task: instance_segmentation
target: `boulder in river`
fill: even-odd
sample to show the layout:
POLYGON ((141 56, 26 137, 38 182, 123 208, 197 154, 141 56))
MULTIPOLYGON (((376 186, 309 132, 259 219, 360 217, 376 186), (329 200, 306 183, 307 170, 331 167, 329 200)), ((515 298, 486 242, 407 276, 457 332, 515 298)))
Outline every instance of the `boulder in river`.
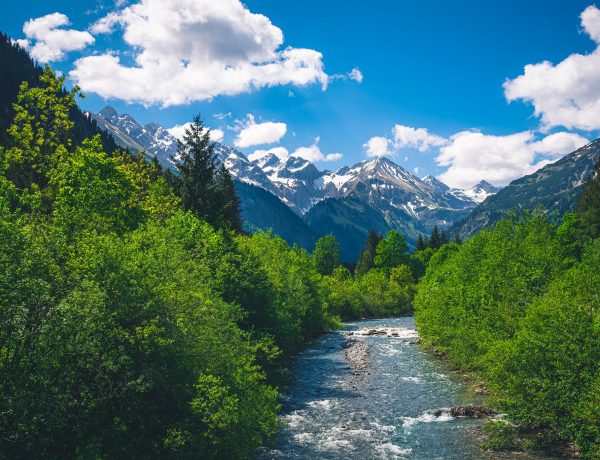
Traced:
POLYGON ((450 409, 450 415, 454 417, 463 417, 480 418, 488 416, 495 416, 499 413, 493 409, 487 408, 483 406, 469 405, 465 406, 457 406, 450 409))

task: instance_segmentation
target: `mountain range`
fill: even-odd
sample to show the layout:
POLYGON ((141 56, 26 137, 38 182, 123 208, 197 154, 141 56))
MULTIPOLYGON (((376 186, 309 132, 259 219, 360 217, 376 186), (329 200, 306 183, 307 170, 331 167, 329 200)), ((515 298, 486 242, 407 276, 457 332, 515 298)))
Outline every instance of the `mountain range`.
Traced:
MULTIPOLYGON (((283 157, 271 152, 251 155, 252 160, 233 147, 215 142, 215 151, 219 161, 223 162, 238 183, 237 187, 242 205, 242 214, 248 230, 271 229, 291 242, 309 248, 320 235, 331 233, 337 236, 341 243, 343 257, 347 260, 355 259, 371 227, 383 232, 394 228, 399 229, 405 234, 410 245, 414 244, 419 233, 427 233, 436 225, 443 230, 464 217, 484 199, 499 190, 487 182, 481 182, 471 189, 465 190, 452 189, 431 176, 420 179, 387 158, 378 158, 343 167, 335 172, 320 170, 308 160, 294 156, 283 157), (273 206, 275 197, 297 216, 292 218, 281 206, 273 206), (259 213, 257 209, 262 206, 273 209, 259 213), (272 196, 257 192, 253 187, 258 187, 272 196)), ((163 167, 174 169, 177 150, 177 140, 168 130, 155 123, 141 125, 129 114, 118 114, 114 108, 107 106, 97 114, 90 113, 89 117, 113 135, 118 144, 133 151, 143 150, 149 159, 156 157, 163 167)))

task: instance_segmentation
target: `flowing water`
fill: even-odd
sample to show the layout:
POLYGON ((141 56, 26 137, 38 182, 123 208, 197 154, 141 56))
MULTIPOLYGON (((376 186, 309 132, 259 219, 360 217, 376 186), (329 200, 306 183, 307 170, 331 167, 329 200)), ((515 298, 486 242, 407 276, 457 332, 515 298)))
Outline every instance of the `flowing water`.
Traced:
POLYGON ((433 414, 437 410, 476 402, 476 395, 468 391, 466 385, 445 369, 443 363, 427 354, 415 342, 416 334, 413 317, 365 321, 347 325, 349 329, 324 336, 299 356, 294 369, 295 381, 286 397, 282 417, 284 425, 274 447, 263 452, 259 459, 384 459, 388 458, 435 459, 474 459, 489 458, 479 449, 472 433, 481 420, 453 418, 445 413, 437 417, 433 414), (360 347, 369 351, 362 363, 350 362, 345 356, 349 346, 361 341, 369 345, 360 347), (398 337, 378 336, 346 336, 347 331, 362 331, 382 327, 395 329, 398 337))

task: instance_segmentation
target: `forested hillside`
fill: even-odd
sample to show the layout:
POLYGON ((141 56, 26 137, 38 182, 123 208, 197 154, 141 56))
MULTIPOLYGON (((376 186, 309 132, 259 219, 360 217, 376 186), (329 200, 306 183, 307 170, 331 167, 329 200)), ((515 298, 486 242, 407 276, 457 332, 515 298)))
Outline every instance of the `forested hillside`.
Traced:
POLYGON ((347 318, 408 312, 413 285, 406 244, 400 234, 391 234, 378 246, 371 269, 356 277, 339 265, 339 245, 333 236, 320 239, 312 254, 270 234, 243 235, 234 181, 218 162, 208 133, 197 116, 179 148, 179 175, 165 174, 157 163, 117 150, 109 155, 99 135, 77 142, 73 138, 77 88, 66 92, 49 67, 45 69, 36 85, 21 85, 12 121, 0 151, 0 258, 4 267, 0 279, 0 456, 7 458, 249 458, 278 431, 277 385, 287 359, 310 340, 347 318))
POLYGON ((585 185, 577 206, 577 212, 566 214, 560 222, 553 222, 540 212, 505 218, 492 229, 484 230, 461 245, 447 245, 432 257, 415 299, 415 314, 420 333, 425 343, 443 353, 454 363, 479 374, 489 385, 492 402, 519 425, 498 421, 488 424, 492 447, 534 449, 564 442, 574 442, 583 458, 599 458, 600 454, 600 217, 600 163, 593 178, 585 185))
MULTIPOLYGON (((17 45, 12 43, 11 38, 0 32, 0 67, 2 74, 0 81, 0 142, 4 143, 8 141, 6 130, 11 123, 14 115, 12 104, 17 101, 17 94, 20 86, 24 81, 30 86, 39 86, 39 78, 44 70, 40 67, 36 66, 26 51, 17 45)), ((117 147, 112 137, 103 130, 99 129, 95 121, 88 119, 76 105, 69 109, 69 117, 74 123, 71 133, 74 144, 78 145, 85 139, 97 134, 99 135, 106 151, 111 154, 117 147)))

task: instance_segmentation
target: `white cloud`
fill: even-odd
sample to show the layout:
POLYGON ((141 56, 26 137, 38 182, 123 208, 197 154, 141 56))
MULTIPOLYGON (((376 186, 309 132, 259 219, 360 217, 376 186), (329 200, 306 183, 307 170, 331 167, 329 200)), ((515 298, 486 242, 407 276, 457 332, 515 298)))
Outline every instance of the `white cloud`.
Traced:
MULTIPOLYGON (((171 134, 171 135, 178 139, 182 141, 185 130, 192 126, 189 122, 182 125, 176 125, 166 130, 171 134)), ((224 132, 220 129, 211 129, 209 134, 211 141, 216 142, 222 142, 224 136, 224 132)))
POLYGON ((134 54, 135 66, 129 66, 121 62, 119 57, 107 53, 78 59, 69 76, 85 91, 96 93, 105 98, 115 98, 131 102, 168 106, 210 99, 220 95, 235 95, 270 86, 289 84, 302 86, 319 82, 325 90, 329 76, 323 70, 322 54, 315 50, 289 47, 283 48, 283 32, 264 15, 253 13, 238 0, 140 0, 139 2, 110 14, 98 21, 92 28, 96 33, 112 33, 120 26, 123 30, 123 38, 134 54))
POLYGON ((475 131, 463 131, 451 136, 449 144, 442 147, 439 155, 436 159, 437 163, 449 168, 438 177, 451 187, 464 188, 470 187, 480 180, 486 180, 497 185, 504 185, 515 179, 534 172, 562 155, 583 145, 588 142, 585 138, 572 133, 555 133, 536 142, 534 132, 529 131, 503 136, 490 135, 475 131))
POLYGON ((362 73, 358 67, 356 67, 352 69, 348 75, 350 79, 355 81, 359 83, 362 83, 363 79, 364 78, 362 73))
POLYGON ((384 136, 375 136, 369 139, 363 146, 366 155, 370 157, 393 156, 400 150, 406 148, 413 148, 425 153, 433 147, 439 147, 446 144, 447 140, 440 136, 432 134, 425 128, 415 128, 403 125, 397 124, 392 129, 392 139, 384 136))
POLYGON ((330 76, 329 79, 330 81, 343 80, 352 80, 357 82, 361 84, 364 78, 362 73, 358 67, 354 67, 351 71, 345 74, 335 74, 330 76))
POLYGON ((367 156, 372 157, 392 156, 392 153, 389 148, 391 142, 388 138, 381 136, 374 136, 367 141, 367 143, 363 144, 363 148, 367 156))
POLYGON ((232 116, 232 113, 230 112, 226 112, 228 113, 219 113, 213 114, 213 117, 219 120, 224 120, 222 119, 228 118, 232 116))
POLYGON ((421 152, 425 152, 434 147, 438 147, 443 145, 448 141, 440 136, 432 134, 425 128, 415 128, 403 125, 396 124, 392 129, 394 144, 397 149, 406 148, 415 148, 421 152))
POLYGON ((420 171, 420 167, 415 167, 414 166, 413 171, 416 175, 418 175, 420 171))
POLYGON ((321 138, 317 137, 312 145, 307 147, 300 147, 295 150, 291 155, 305 159, 311 162, 326 161, 335 161, 341 159, 344 155, 341 153, 333 153, 325 154, 321 151, 318 145, 321 138))
POLYGON ((284 147, 275 147, 268 150, 257 150, 247 156, 250 161, 255 161, 263 157, 268 154, 273 154, 281 160, 286 160, 289 156, 289 151, 284 147))
POLYGON ((57 12, 24 22, 23 31, 27 39, 21 39, 16 41, 19 45, 28 50, 32 58, 41 63, 46 63, 61 60, 65 58, 67 52, 75 51, 83 49, 95 41, 94 37, 88 32, 71 29, 59 29, 62 27, 70 25, 70 21, 66 15, 57 12))
POLYGON ((597 45, 595 50, 588 54, 573 54, 555 65, 547 61, 536 64, 529 64, 524 67, 524 73, 512 80, 507 80, 504 84, 505 96, 508 101, 522 100, 533 104, 536 116, 541 117, 542 126, 546 129, 555 126, 563 126, 569 129, 579 129, 589 131, 600 129, 600 10, 594 6, 588 6, 580 16, 583 29, 597 45))
POLYGON ((256 123, 254 117, 250 114, 248 114, 246 124, 240 132, 234 142, 235 145, 240 148, 244 148, 259 145, 270 144, 278 142, 287 133, 287 124, 280 122, 272 122, 256 123))
POLYGON ((566 154, 570 153, 587 144, 589 140, 575 133, 563 132, 559 132, 547 136, 540 141, 539 141, 532 145, 536 153, 546 155, 552 157, 561 157, 566 154))

